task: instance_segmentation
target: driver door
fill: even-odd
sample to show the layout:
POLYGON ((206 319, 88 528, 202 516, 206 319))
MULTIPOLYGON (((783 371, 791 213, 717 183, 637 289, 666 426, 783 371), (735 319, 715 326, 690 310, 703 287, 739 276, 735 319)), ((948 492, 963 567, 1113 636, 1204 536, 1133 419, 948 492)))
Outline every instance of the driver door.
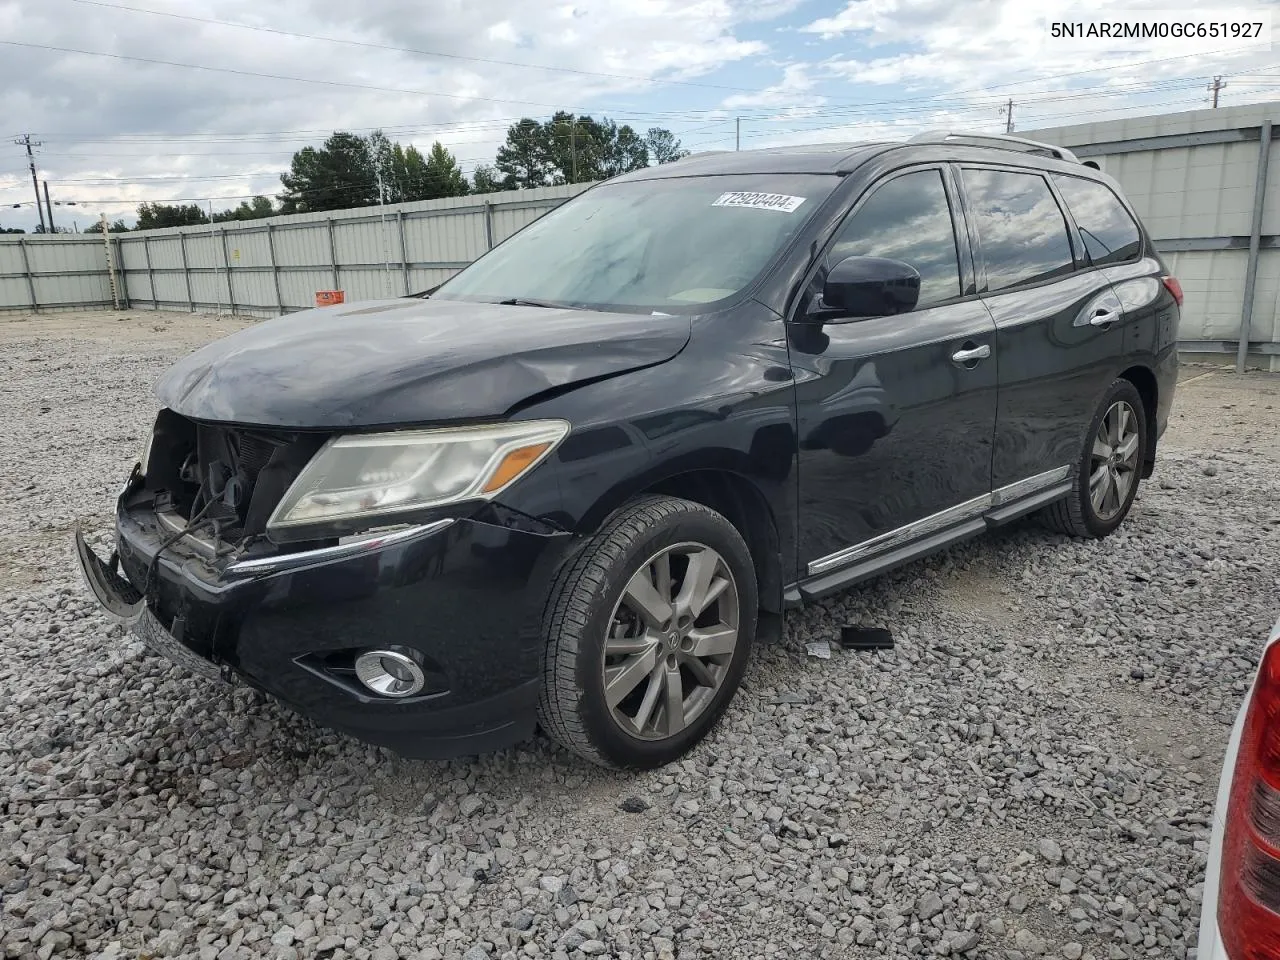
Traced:
POLYGON ((832 574, 890 548, 981 514, 991 489, 992 449, 996 417, 997 365, 995 323, 975 291, 968 239, 948 171, 940 165, 912 168, 889 175, 863 193, 834 236, 789 325, 790 356, 795 375, 799 434, 799 552, 801 578, 832 574), (820 323, 807 320, 818 304, 827 272, 840 260, 855 255, 893 258, 910 264, 922 275, 918 307, 906 314, 820 323))

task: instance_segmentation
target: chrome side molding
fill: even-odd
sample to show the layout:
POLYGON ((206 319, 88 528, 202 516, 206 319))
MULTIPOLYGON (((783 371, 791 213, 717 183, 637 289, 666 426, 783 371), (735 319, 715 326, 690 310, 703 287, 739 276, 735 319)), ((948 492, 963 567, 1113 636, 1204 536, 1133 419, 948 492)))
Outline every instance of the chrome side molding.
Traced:
POLYGON ((810 562, 806 569, 809 576, 817 575, 846 565, 854 561, 910 542, 952 525, 982 514, 991 508, 1004 505, 1068 479, 1071 471, 1070 465, 1065 465, 1001 487, 991 492, 961 503, 810 562))

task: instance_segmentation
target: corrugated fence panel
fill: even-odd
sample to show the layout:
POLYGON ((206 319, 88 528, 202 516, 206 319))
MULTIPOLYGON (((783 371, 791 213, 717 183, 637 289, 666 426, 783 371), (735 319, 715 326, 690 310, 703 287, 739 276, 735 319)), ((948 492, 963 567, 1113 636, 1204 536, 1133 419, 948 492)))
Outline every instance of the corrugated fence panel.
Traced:
POLYGON ((19 242, 16 238, 0 237, 0 276, 25 274, 26 271, 19 242))
POLYGON ((404 226, 410 262, 420 264, 466 263, 476 259, 486 251, 484 216, 483 209, 446 215, 427 216, 407 214, 404 226))
POLYGON ((280 278, 282 298, 287 309, 306 309, 315 305, 315 295, 317 291, 330 289, 331 276, 327 268, 320 270, 296 270, 281 273, 280 278))
POLYGON ((282 227, 274 230, 274 242, 278 264, 288 266, 302 266, 317 267, 330 264, 331 260, 328 242, 328 232, 325 222, 292 227, 282 227))
POLYGON ((1181 336, 1185 339, 1232 339, 1239 331, 1246 260, 1235 251, 1165 253, 1164 258, 1183 286, 1185 297, 1181 325, 1181 336))
POLYGON ((493 212, 493 238, 495 244, 500 243, 559 204, 552 202, 545 205, 533 206, 523 206, 512 209, 506 209, 496 206, 493 212))
POLYGON ((119 237, 120 265, 125 275, 128 297, 134 306, 139 306, 141 301, 153 301, 155 297, 152 288, 151 275, 146 262, 148 241, 144 242, 141 238, 131 237, 119 237))
POLYGON ((0 309, 30 309, 32 305, 31 293, 26 277, 0 276, 0 309))

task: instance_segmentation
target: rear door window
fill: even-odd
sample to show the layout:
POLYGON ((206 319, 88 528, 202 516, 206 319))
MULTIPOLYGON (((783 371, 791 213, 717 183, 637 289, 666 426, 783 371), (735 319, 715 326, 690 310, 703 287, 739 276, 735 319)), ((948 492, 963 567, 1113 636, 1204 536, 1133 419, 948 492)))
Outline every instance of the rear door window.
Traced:
POLYGON ((932 169, 902 175, 880 185, 843 224, 827 258, 826 265, 828 269, 847 257, 858 255, 891 258, 911 264, 922 277, 917 309, 960 296, 961 291, 957 249, 950 209, 940 171, 932 169))
POLYGON ((1095 266, 1136 259, 1141 251, 1141 235, 1137 224, 1112 190, 1103 183, 1063 174, 1055 174, 1054 179, 1079 229, 1083 245, 1095 266))
POLYGON ((976 224, 985 265, 988 290, 994 291, 1040 282, 1068 274, 1075 269, 1067 222, 1045 178, 1040 174, 968 168, 962 171, 967 204, 976 224))

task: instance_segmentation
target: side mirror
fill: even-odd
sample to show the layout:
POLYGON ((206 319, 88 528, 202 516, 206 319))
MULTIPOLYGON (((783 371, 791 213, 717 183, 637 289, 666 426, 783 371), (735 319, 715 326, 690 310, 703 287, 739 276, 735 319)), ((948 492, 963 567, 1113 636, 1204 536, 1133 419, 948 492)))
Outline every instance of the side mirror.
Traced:
POLYGON ((910 312, 917 304, 920 291, 920 276, 917 270, 907 263, 893 259, 852 255, 840 261, 829 271, 823 290, 822 301, 826 309, 851 318, 876 317, 910 312))

